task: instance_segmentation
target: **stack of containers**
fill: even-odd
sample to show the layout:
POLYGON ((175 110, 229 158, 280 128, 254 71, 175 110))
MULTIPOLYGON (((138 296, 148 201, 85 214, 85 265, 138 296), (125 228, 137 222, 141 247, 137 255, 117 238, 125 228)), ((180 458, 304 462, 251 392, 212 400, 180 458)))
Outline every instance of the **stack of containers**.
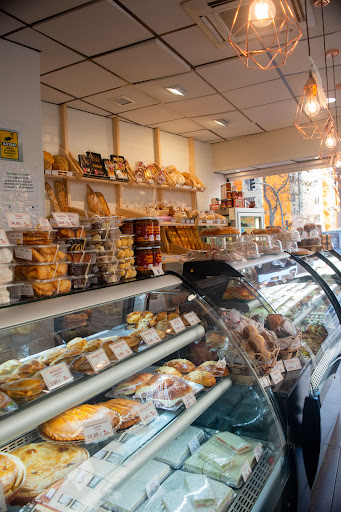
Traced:
POLYGON ((152 267, 162 268, 161 244, 159 219, 156 217, 140 217, 142 218, 127 219, 123 222, 122 231, 125 235, 134 236, 135 240, 135 248, 136 270, 138 275, 145 276, 153 275, 152 267))
POLYGON ((10 244, 5 246, 1 246, 0 251, 0 306, 2 305, 14 303, 20 300, 21 294, 21 290, 20 283, 14 283, 14 271, 15 265, 13 265, 13 253, 15 245, 14 244, 10 244))

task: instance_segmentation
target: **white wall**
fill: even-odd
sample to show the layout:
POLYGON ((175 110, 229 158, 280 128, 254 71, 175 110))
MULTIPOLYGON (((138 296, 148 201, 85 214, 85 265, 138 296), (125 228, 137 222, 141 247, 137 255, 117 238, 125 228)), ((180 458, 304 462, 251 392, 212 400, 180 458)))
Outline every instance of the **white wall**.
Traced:
MULTIPOLYGON (((0 115, 0 127, 2 128, 22 131, 23 143, 23 162, 15 162, 0 160, 0 167, 1 179, 6 171, 29 171, 34 184, 34 198, 28 200, 25 206, 31 212, 41 216, 44 208, 44 189, 41 117, 40 110, 41 106, 40 97, 40 64, 39 53, 8 41, 0 40, 0 60, 1 64, 0 83, 0 96, 1 100, 0 115)), ((3 212, 8 210, 11 199, 0 192, 0 207, 3 212)), ((11 206, 11 211, 21 211, 22 204, 17 203, 16 199, 18 195, 14 194, 14 202, 11 206)), ((1 223, 5 222, 2 218, 1 223)))
MULTIPOLYGON (((196 174, 198 177, 207 187, 205 193, 198 192, 197 196, 198 204, 198 209, 203 210, 208 210, 211 199, 216 197, 221 198, 220 189, 221 185, 226 181, 223 176, 212 173, 213 167, 213 157, 212 150, 207 152, 207 144, 203 142, 195 141, 194 145, 196 168, 196 174)), ((209 148, 213 148, 211 144, 209 148)))

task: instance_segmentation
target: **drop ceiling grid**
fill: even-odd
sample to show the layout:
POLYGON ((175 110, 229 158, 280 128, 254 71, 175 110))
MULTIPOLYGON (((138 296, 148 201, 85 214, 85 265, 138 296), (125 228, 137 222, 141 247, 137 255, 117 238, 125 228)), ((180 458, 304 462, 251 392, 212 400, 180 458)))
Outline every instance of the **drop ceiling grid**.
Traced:
MULTIPOLYGON (((208 131, 215 139, 228 139, 239 135, 233 134, 233 121, 230 127, 222 130, 214 126, 201 126, 199 120, 203 118, 229 116, 230 111, 237 114, 244 131, 258 133, 269 129, 268 113, 274 100, 286 101, 292 106, 292 96, 276 69, 269 72, 247 70, 228 46, 221 52, 207 40, 206 62, 201 60, 204 52, 205 37, 181 7, 182 0, 146 0, 142 3, 138 0, 61 0, 57 3, 53 0, 44 0, 44 10, 40 10, 41 0, 30 0, 30 10, 24 0, 8 3, 2 14, 11 17, 12 26, 19 26, 4 39, 30 44, 26 34, 34 32, 35 45, 40 46, 46 39, 56 65, 63 64, 54 70, 51 56, 44 57, 42 84, 43 96, 58 103, 68 102, 71 108, 87 108, 100 115, 111 117, 115 114, 131 122, 144 125, 163 125, 163 129, 179 126, 179 134, 208 131), (117 58, 122 55, 136 52, 145 47, 145 59, 152 48, 160 49, 175 63, 169 77, 165 79, 165 65, 162 76, 155 76, 142 67, 138 74, 125 65, 125 76, 121 76, 125 62, 117 58), (168 79, 180 80, 188 75, 196 76, 202 84, 195 101, 191 96, 166 98, 166 91, 156 91, 153 85, 157 82, 164 83, 159 88, 165 87, 168 79), (83 77, 78 85, 72 75, 83 58, 87 67, 97 65, 95 76, 90 84, 83 77), (124 96, 124 88, 132 95, 139 97, 135 104, 123 108, 117 108, 106 102, 105 98, 124 96), (115 11, 119 28, 112 41, 109 36, 108 21, 115 11), (99 75, 106 77, 105 86, 98 90, 94 85, 99 75), (143 112, 150 113, 160 112, 158 120, 152 116, 143 120, 143 112), (243 101, 241 92, 252 95, 252 101, 243 101), (118 59, 122 66, 113 67, 109 63, 118 59), (70 89, 63 91, 63 86, 68 80, 70 89), (190 47, 191 37, 192 33, 196 43, 190 47), (255 122, 256 118, 266 120, 264 124, 255 122), (79 32, 81 21, 86 30, 79 32), (63 58, 58 55, 58 48, 62 50, 63 58), (194 128, 182 132, 185 126, 194 128), (218 112, 214 105, 220 105, 218 112), (207 59, 216 61, 207 63, 207 59), (184 107, 182 112, 181 101, 184 107)), ((290 78, 302 73, 302 64, 306 49, 304 41, 290 57, 287 68, 280 68, 290 86, 290 78)), ((333 23, 333 33, 329 34, 327 40, 335 46, 341 34, 333 23)), ((321 42, 321 33, 317 27, 312 45, 318 52, 321 42)), ((316 62, 321 66, 321 51, 316 62)), ((202 137, 211 137, 206 132, 202 137)), ((286 110, 286 123, 289 114, 286 110)), ((134 68, 134 62, 128 63, 134 68)))

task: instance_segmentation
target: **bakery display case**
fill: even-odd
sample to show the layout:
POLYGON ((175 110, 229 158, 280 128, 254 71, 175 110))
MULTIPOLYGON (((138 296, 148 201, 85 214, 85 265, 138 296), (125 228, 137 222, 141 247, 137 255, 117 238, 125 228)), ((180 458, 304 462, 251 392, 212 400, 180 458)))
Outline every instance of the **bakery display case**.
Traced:
POLYGON ((274 510, 290 476, 288 450, 275 403, 238 347, 234 333, 220 319, 216 309, 199 291, 177 275, 166 275, 104 288, 7 307, 0 312, 1 357, 0 372, 0 460, 3 473, 1 494, 10 510, 49 510, 62 512, 104 510, 128 512, 194 510, 199 506, 210 512, 265 510, 274 510), (237 379, 234 364, 243 365, 243 379, 237 379), (238 361, 231 362, 228 355, 232 351, 238 355, 238 361))

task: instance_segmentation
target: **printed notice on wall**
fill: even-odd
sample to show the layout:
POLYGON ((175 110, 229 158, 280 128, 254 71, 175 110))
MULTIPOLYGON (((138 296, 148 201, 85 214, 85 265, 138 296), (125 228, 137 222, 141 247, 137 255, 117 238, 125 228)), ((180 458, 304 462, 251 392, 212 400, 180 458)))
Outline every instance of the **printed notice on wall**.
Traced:
POLYGON ((6 217, 7 213, 15 213, 19 214, 23 213, 30 214, 34 216, 41 217, 38 205, 39 201, 36 184, 35 184, 29 171, 27 171, 22 169, 14 170, 5 169, 0 171, 0 201, 1 221, 6 222, 6 217))
POLYGON ((5 160, 14 161, 23 161, 22 154, 22 150, 21 133, 15 130, 8 129, 4 129, 0 128, 0 158, 5 160))

